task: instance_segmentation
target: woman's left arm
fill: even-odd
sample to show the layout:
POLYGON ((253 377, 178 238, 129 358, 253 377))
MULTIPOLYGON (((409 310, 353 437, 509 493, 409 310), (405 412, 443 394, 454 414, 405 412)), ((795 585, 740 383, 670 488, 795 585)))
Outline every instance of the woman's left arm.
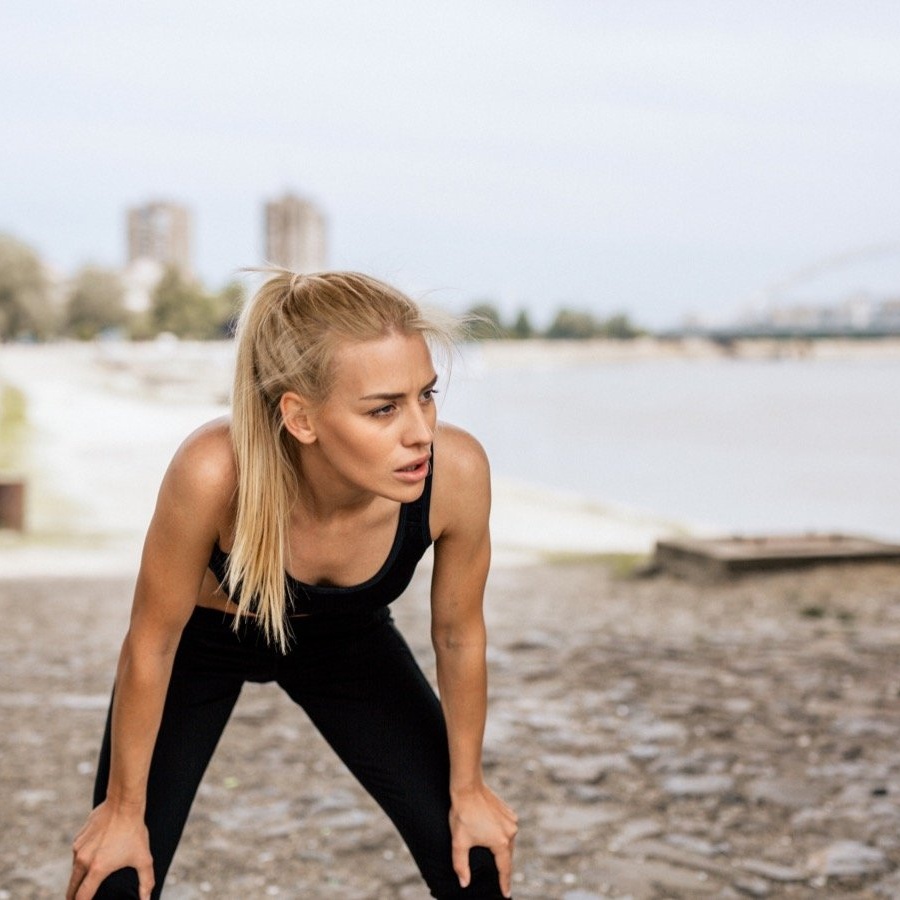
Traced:
POLYGON ((490 510, 490 479, 487 459, 480 445, 466 433, 445 426, 441 428, 439 458, 440 474, 435 476, 433 507, 441 527, 435 541, 435 559, 432 583, 432 639, 436 656, 438 687, 447 726, 450 758, 451 829, 453 842, 453 865, 463 887, 469 885, 469 850, 475 846, 486 846, 494 854, 504 895, 511 895, 512 852, 516 830, 516 815, 485 785, 482 770, 482 749, 487 703, 486 632, 483 614, 483 596, 490 560, 489 514, 490 510))

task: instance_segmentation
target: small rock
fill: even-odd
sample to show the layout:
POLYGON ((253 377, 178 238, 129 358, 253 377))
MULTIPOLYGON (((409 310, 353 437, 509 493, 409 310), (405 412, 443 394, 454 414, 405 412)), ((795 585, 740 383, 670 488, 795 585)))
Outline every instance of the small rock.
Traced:
POLYGON ((744 697, 736 697, 726 699, 723 704, 724 709, 729 713, 733 715, 744 715, 750 712, 756 704, 752 699, 744 697))
POLYGON ((590 807, 572 807, 549 805, 540 807, 539 818, 542 830, 553 832, 570 832, 589 831, 599 826, 616 821, 622 817, 622 810, 617 808, 596 806, 590 807))
POLYGON ((663 790, 674 796, 706 796, 726 793, 734 787, 734 779, 729 776, 721 775, 677 775, 665 779, 663 783, 663 790))
POLYGON ((637 744, 630 747, 628 752, 631 757, 639 761, 644 761, 656 759, 660 755, 661 751, 657 745, 653 744, 637 744))
POLYGON ((542 843, 541 848, 541 856, 563 859, 582 855, 584 851, 584 844, 580 839, 562 836, 555 836, 542 843))
POLYGON ((197 887, 187 883, 181 883, 170 886, 167 881, 166 890, 166 900, 196 900, 203 896, 197 887))
POLYGON ((836 719, 833 726, 834 730, 851 737, 875 736, 890 737, 897 735, 898 728, 890 723, 881 719, 853 716, 846 716, 836 719))
POLYGON ((880 849, 854 841, 837 841, 810 856, 807 866, 810 873, 828 877, 837 876, 849 876, 877 874, 889 868, 888 860, 880 849))
POLYGON ((49 789, 28 789, 18 791, 15 795, 15 800, 28 810, 33 810, 41 805, 55 801, 57 798, 57 791, 49 789))
POLYGON ((765 880, 758 878, 745 877, 736 880, 732 885, 735 890, 740 893, 751 897, 762 898, 768 897, 771 893, 771 887, 765 880))
POLYGON ((746 788, 746 794, 749 801, 760 803, 770 803, 795 809, 802 809, 818 806, 822 799, 822 789, 808 781, 786 778, 761 778, 750 782, 746 788))
POLYGON ((776 882, 785 883, 804 881, 807 877, 806 873, 798 869, 763 860, 745 859, 736 862, 736 866, 742 870, 776 882))
POLYGON ((541 757, 541 762, 549 772, 552 779, 559 783, 580 783, 593 784, 600 781, 605 774, 605 766, 596 758, 554 754, 548 754, 541 757))
POLYGON ((685 739, 687 733, 685 727, 678 722, 656 721, 650 722, 635 722, 629 728, 630 734, 639 742, 644 744, 658 742, 680 742, 685 739))
POLYGON ((661 835, 664 827, 657 821, 652 819, 637 819, 625 823, 610 842, 609 849, 614 852, 631 843, 640 840, 661 835))
POLYGON ((665 838, 666 843, 700 855, 710 857, 727 853, 729 849, 729 845, 725 843, 720 843, 714 844, 708 841, 689 835, 676 833, 667 835, 665 838))
POLYGON ((367 827, 373 823, 374 817, 371 813, 357 809, 350 809, 335 812, 325 816, 320 816, 317 820, 317 824, 320 828, 332 830, 340 830, 367 827))

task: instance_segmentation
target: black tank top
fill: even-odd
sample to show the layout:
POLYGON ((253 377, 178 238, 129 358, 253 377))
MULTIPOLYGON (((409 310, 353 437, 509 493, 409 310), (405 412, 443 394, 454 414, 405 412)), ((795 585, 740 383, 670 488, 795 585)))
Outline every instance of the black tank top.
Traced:
MULTIPOLYGON (((429 525, 429 515, 432 474, 429 470, 422 495, 415 501, 401 505, 398 526, 391 549, 385 562, 374 576, 359 585, 347 587, 310 585, 285 573, 287 615, 324 615, 366 611, 385 606, 399 597, 411 581, 416 565, 432 542, 429 525)), ((226 592, 228 554, 215 544, 208 566, 226 592)))

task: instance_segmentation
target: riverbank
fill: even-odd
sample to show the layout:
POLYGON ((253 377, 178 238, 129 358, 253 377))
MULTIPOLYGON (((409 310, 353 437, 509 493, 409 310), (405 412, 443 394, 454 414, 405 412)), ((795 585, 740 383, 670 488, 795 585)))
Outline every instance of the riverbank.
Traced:
MULTIPOLYGON (((515 891, 516 900, 653 900, 708 897, 889 898, 900 896, 900 724, 896 648, 900 639, 900 569, 872 564, 763 575, 699 587, 667 576, 635 579, 603 563, 502 567, 492 572, 485 601, 490 637, 491 701, 485 760, 488 778, 520 814, 515 891)), ((409 857, 392 828, 294 706, 273 685, 247 685, 202 786, 167 885, 166 899, 417 900, 425 896, 409 857)), ((115 658, 128 615, 131 580, 44 578, 0 581, 0 701, 7 725, 0 733, 0 785, 3 795, 0 895, 1 900, 46 900, 61 896, 70 863, 69 842, 85 814, 115 658)), ((395 607, 395 617, 431 678, 434 674, 428 635, 428 577, 423 571, 395 607)))
POLYGON ((654 337, 641 337, 629 340, 594 339, 581 341, 565 341, 541 339, 522 341, 484 341, 471 348, 472 354, 485 365, 494 368, 523 368, 596 363, 613 363, 684 359, 699 360, 722 359, 773 360, 788 359, 826 360, 849 359, 900 359, 900 337, 888 336, 876 338, 740 338, 717 340, 701 337, 660 338, 654 337))
MULTIPOLYGON (((0 579, 49 574, 80 576, 94 574, 126 576, 136 570, 142 539, 165 467, 181 440, 200 424, 227 412, 232 346, 224 343, 184 344, 163 341, 149 344, 68 344, 0 347, 0 382, 17 391, 25 422, 3 440, 7 477, 21 478, 27 484, 26 532, 20 535, 0 532, 0 579)), ((495 479, 492 530, 498 564, 546 554, 649 553, 657 538, 679 532, 679 525, 648 514, 584 501, 576 497, 499 478, 495 479)))

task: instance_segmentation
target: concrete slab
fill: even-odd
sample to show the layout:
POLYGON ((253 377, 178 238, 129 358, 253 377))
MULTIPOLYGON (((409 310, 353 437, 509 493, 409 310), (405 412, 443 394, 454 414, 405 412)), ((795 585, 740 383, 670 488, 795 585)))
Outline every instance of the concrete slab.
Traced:
POLYGON ((714 538, 694 538, 661 540, 656 543, 654 555, 654 566, 687 577, 714 579, 747 572, 835 563, 886 561, 900 561, 900 545, 890 544, 863 537, 839 534, 802 534, 798 535, 765 535, 749 536, 737 535, 714 538))

